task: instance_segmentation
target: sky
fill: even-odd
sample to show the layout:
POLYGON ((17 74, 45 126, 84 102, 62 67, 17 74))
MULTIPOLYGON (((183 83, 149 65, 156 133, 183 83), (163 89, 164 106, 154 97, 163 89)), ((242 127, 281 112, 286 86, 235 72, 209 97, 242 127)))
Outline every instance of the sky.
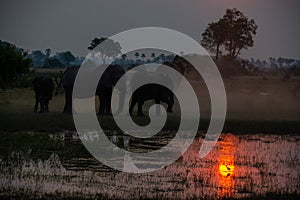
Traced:
POLYGON ((14 0, 0 0, 0 40, 7 41, 25 49, 34 50, 44 50, 47 48, 51 48, 53 52, 70 50, 74 54, 78 56, 85 56, 88 52, 87 48, 94 37, 99 37, 104 36, 108 37, 129 29, 141 27, 161 27, 173 29, 181 32, 200 42, 202 33, 210 22, 216 21, 223 16, 227 8, 237 8, 250 18, 254 19, 258 26, 257 33, 254 38, 254 47, 248 49, 241 52, 241 57, 266 59, 273 57, 300 58, 300 25, 299 21, 300 17, 300 0, 150 0, 54 0, 28 0, 24 1, 14 0))

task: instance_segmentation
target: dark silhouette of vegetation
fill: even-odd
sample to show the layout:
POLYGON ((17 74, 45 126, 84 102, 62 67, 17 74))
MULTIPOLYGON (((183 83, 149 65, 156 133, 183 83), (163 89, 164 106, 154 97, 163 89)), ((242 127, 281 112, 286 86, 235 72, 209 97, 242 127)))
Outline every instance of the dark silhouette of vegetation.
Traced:
POLYGON ((55 58, 50 58, 48 59, 47 59, 43 65, 43 68, 63 68, 66 66, 60 62, 59 59, 55 58))
POLYGON ((123 60, 126 60, 127 59, 127 55, 126 54, 122 54, 121 56, 123 60))
POLYGON ((221 45, 225 42, 225 36, 224 38, 225 32, 225 20, 222 19, 217 22, 212 22, 208 24, 208 27, 202 35, 202 39, 201 44, 207 49, 212 52, 216 54, 216 59, 218 59, 221 52, 220 53, 220 49, 221 45))
POLYGON ((136 60, 136 62, 139 56, 140 56, 138 52, 135 53, 136 60))
POLYGON ((143 53, 142 52, 141 57, 143 61, 144 62, 146 55, 143 53))
POLYGON ((15 86, 15 85, 20 77, 25 73, 29 71, 29 68, 31 60, 26 58, 25 59, 26 53, 27 52, 20 51, 13 45, 9 43, 0 41, 0 71, 1 69, 0 78, 0 83, 2 90, 5 90, 6 88, 15 86))
POLYGON ((227 9, 225 15, 219 21, 210 23, 202 35, 201 44, 207 49, 212 52, 216 54, 216 58, 217 60, 222 53, 222 50, 227 52, 228 58, 234 59, 239 56, 242 49, 248 49, 248 47, 252 47, 254 44, 253 37, 256 33, 258 27, 253 19, 249 19, 240 11, 235 8, 232 9, 227 9))
POLYGON ((50 57, 51 53, 52 52, 50 48, 48 48, 45 50, 45 54, 48 56, 46 57, 50 57))
POLYGON ((153 60, 156 56, 156 54, 155 53, 151 53, 151 57, 153 60))
POLYGON ((112 39, 104 37, 98 38, 97 37, 93 39, 89 47, 87 48, 90 50, 96 50, 97 53, 100 53, 101 58, 103 63, 105 64, 106 63, 106 59, 110 57, 116 58, 121 52, 121 47, 119 43, 112 40, 112 39), (102 43, 103 42, 105 42, 101 45, 98 45, 102 43))

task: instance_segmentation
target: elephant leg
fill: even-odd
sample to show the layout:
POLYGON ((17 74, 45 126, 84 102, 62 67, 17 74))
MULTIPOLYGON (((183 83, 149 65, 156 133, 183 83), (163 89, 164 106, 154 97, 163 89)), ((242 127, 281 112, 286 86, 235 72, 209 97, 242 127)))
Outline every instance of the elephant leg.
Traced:
POLYGON ((167 97, 167 103, 166 101, 167 105, 168 103, 167 112, 173 112, 172 108, 174 104, 174 97, 172 93, 169 97, 168 99, 167 97))
POLYGON ((106 115, 111 115, 111 106, 112 92, 112 88, 108 88, 110 89, 107 89, 105 99, 105 103, 104 105, 105 109, 104 111, 106 115))
POLYGON ((173 112, 172 107, 173 106, 170 102, 166 103, 168 104, 167 111, 168 112, 170 113, 173 112))
MULTIPOLYGON (((161 111, 160 106, 156 105, 156 115, 159 116, 161 115, 161 111)), ((156 98, 154 99, 156 104, 160 104, 160 99, 158 98, 156 98)))
POLYGON ((99 109, 98 115, 102 116, 103 114, 104 116, 105 105, 104 107, 105 102, 104 97, 101 97, 101 99, 99 95, 99 109))
POLYGON ((70 90, 66 90, 65 93, 65 102, 64 111, 62 112, 70 114, 72 113, 72 91, 70 90))
POLYGON ((135 106, 137 102, 137 98, 134 96, 133 95, 129 109, 129 113, 131 116, 134 108, 134 106, 135 106))
POLYGON ((137 111, 138 116, 145 116, 143 113, 142 109, 144 102, 145 101, 139 100, 138 103, 138 113, 137 111))
POLYGON ((49 101, 48 99, 45 103, 45 112, 49 112, 49 101))
POLYGON ((40 113, 46 112, 45 111, 45 105, 43 101, 44 100, 40 101, 40 113))
POLYGON ((35 101, 34 112, 37 112, 39 103, 39 99, 36 94, 35 101))

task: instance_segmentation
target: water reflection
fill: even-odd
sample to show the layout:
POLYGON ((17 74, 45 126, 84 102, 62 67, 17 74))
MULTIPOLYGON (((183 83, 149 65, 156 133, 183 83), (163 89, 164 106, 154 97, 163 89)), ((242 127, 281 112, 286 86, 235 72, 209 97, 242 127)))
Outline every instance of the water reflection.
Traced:
MULTIPOLYGON (((99 197, 116 198, 151 198, 160 199, 164 198, 177 199, 193 198, 198 199, 218 199, 226 197, 238 198, 251 197, 255 195, 264 195, 268 193, 300 194, 300 187, 299 183, 300 177, 299 165, 300 161, 300 135, 264 135, 260 134, 244 135, 222 134, 220 140, 211 152, 203 160, 198 157, 199 148, 204 139, 203 135, 194 142, 190 149, 173 164, 160 171, 144 174, 129 174, 116 171, 103 165, 92 157, 85 149, 76 135, 71 132, 50 134, 42 133, 23 133, 2 133, 0 143, 0 197, 14 195, 24 198, 34 196, 43 197, 51 195, 58 198, 95 198, 99 197)), ((157 139, 153 141, 147 141, 143 143, 135 144, 128 142, 129 149, 142 152, 143 148, 150 149, 159 142, 166 143, 166 138, 157 139)), ((118 133, 111 133, 109 137, 113 143, 125 143, 118 133)))
POLYGON ((232 135, 227 135, 220 144, 220 154, 218 159, 219 161, 218 166, 219 164, 219 178, 221 190, 220 192, 220 196, 226 197, 230 197, 234 187, 234 173, 235 167, 234 163, 235 159, 234 155, 235 153, 236 138, 232 135))

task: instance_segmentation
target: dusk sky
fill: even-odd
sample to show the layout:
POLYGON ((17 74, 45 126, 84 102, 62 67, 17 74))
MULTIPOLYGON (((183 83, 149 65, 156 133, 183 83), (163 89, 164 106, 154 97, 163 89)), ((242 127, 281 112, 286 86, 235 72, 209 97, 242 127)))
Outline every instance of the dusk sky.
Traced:
POLYGON ((129 29, 150 26, 170 28, 186 34, 199 42, 201 38, 201 34, 206 28, 208 23, 217 20, 224 15, 226 8, 236 8, 240 10, 247 16, 254 19, 259 26, 255 40, 254 47, 246 51, 242 51, 242 57, 266 58, 275 57, 300 58, 300 27, 299 23, 300 15, 300 0, 248 0, 150 0, 89 0, 85 1, 73 0, 54 0, 50 1, 32 0, 23 1, 15 0, 1 0, 0 5, 0 40, 8 41, 26 49, 33 50, 51 48, 53 52, 70 50, 76 55, 81 56, 85 56, 88 52, 87 48, 94 37, 110 36, 129 29))

